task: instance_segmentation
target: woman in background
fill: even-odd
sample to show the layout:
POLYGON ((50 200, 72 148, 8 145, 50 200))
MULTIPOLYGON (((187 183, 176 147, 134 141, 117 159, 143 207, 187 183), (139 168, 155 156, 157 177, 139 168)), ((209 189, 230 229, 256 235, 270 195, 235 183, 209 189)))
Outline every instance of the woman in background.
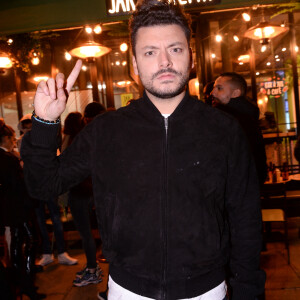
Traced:
POLYGON ((16 137, 13 129, 2 121, 0 123, 0 203, 0 227, 10 229, 11 242, 10 245, 10 264, 13 270, 13 274, 12 279, 14 280, 15 292, 18 288, 21 294, 25 294, 31 299, 40 299, 45 298, 45 295, 37 293, 34 285, 35 261, 35 240, 33 234, 32 226, 33 200, 28 196, 23 176, 23 172, 18 157, 12 153, 16 145, 16 137))

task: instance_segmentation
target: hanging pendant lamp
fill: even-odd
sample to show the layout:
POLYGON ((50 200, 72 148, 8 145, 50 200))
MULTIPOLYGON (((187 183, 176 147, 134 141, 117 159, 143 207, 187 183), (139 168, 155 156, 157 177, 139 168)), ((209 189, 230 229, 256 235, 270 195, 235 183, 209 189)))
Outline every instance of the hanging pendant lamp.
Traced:
POLYGON ((0 53, 0 69, 3 68, 3 69, 7 69, 11 68, 13 64, 12 63, 12 62, 7 53, 1 52, 0 53))
POLYGON ((280 25, 271 24, 270 22, 263 21, 254 26, 250 28, 245 32, 244 36, 251 39, 258 40, 267 39, 271 39, 287 31, 289 29, 285 27, 281 27, 280 25))

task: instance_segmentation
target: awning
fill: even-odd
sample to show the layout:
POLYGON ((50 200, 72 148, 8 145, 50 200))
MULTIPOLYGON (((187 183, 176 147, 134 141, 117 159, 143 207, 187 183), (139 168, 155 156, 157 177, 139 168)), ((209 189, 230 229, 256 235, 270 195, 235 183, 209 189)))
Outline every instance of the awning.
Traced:
POLYGON ((32 0, 9 0, 7 1, 1 1, 0 8, 0 35, 4 35, 28 32, 43 30, 66 28, 81 26, 85 24, 90 24, 108 21, 113 21, 113 17, 107 16, 105 0, 32 0))
MULTIPOLYGON (((58 29, 82 26, 85 24, 91 24, 101 22, 111 22, 117 20, 127 19, 129 16, 112 16, 107 13, 107 9, 106 2, 111 4, 111 1, 117 1, 115 0, 31 0, 1 0, 0 9, 0 35, 4 35, 28 32, 44 30, 58 29)), ((248 1, 240 0, 221 0, 220 4, 205 6, 201 5, 201 9, 206 10, 218 10, 241 7, 253 6, 258 1, 252 0, 248 1)), ((283 3, 283 0, 261 0, 260 5, 268 4, 283 3)), ((192 10, 197 10, 197 0, 192 0, 194 4, 192 10)), ((186 0, 181 0, 182 3, 190 3, 186 0)), ((122 0, 125 4, 129 0, 122 0)), ((135 4, 137 0, 132 0, 135 4)))

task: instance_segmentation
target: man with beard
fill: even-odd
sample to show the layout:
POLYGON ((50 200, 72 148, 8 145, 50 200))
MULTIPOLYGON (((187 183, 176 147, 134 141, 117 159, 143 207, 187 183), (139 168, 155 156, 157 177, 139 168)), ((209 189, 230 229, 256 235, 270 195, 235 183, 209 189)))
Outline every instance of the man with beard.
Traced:
POLYGON ((143 97, 114 112, 106 113, 96 118, 82 130, 62 155, 58 158, 54 152, 59 119, 66 106, 66 92, 70 92, 81 68, 81 61, 77 62, 67 81, 65 89, 63 74, 39 84, 34 101, 33 128, 24 138, 22 152, 28 184, 32 193, 52 196, 62 193, 88 176, 92 176, 95 203, 100 233, 103 241, 103 253, 110 265, 109 288, 109 299, 156 299, 160 300, 177 299, 226 300, 226 275, 232 291, 231 296, 234 300, 254 300, 257 295, 263 292, 265 277, 264 272, 259 269, 259 258, 261 242, 261 220, 258 181, 244 134, 234 119, 191 97, 186 89, 190 70, 193 65, 189 44, 191 33, 188 18, 174 2, 153 0, 141 3, 131 17, 130 26, 134 70, 140 77, 145 89, 143 97), (231 272, 226 272, 228 265, 231 272))
POLYGON ((248 139, 250 149, 253 155, 256 168, 258 175, 260 185, 262 188, 267 176, 267 168, 265 147, 262 134, 258 124, 259 112, 259 108, 246 97, 247 88, 247 84, 244 78, 240 75, 234 72, 228 72, 220 75, 216 80, 211 94, 213 98, 213 106, 228 113, 237 119, 244 131, 248 139))

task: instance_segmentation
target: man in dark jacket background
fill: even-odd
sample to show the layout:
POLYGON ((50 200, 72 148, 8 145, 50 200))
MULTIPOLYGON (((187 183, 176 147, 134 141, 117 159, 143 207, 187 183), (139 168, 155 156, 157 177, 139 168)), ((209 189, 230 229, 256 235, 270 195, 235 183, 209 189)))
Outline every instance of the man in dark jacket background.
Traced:
POLYGON ((82 130, 60 157, 56 156, 55 147, 59 118, 66 106, 66 96, 71 90, 81 69, 81 61, 77 62, 64 86, 64 74, 58 74, 56 78, 39 83, 34 101, 33 126, 31 132, 25 136, 22 145, 22 154, 28 186, 32 194, 54 196, 64 192, 88 176, 92 177, 96 213, 103 245, 103 253, 110 265, 109 288, 109 299, 149 299, 163 300, 186 299, 219 300, 226 299, 226 278, 232 289, 232 300, 254 300, 264 289, 265 274, 259 268, 261 240, 261 218, 257 175, 245 136, 235 119, 191 97, 186 89, 190 71, 193 66, 190 45, 191 30, 189 19, 174 2, 152 0, 141 3, 133 14, 130 24, 134 72, 139 75, 145 89, 143 96, 129 105, 113 112, 106 113, 96 118, 82 130), (226 267, 230 265, 230 272, 227 279, 226 267))
POLYGON ((251 150, 254 157, 256 167, 258 174, 260 186, 262 186, 266 180, 267 172, 266 156, 265 147, 261 131, 260 131, 258 122, 259 114, 259 108, 246 97, 247 88, 247 84, 244 78, 240 75, 234 72, 222 73, 216 80, 212 92, 214 106, 232 115, 238 120, 248 139, 251 150))

